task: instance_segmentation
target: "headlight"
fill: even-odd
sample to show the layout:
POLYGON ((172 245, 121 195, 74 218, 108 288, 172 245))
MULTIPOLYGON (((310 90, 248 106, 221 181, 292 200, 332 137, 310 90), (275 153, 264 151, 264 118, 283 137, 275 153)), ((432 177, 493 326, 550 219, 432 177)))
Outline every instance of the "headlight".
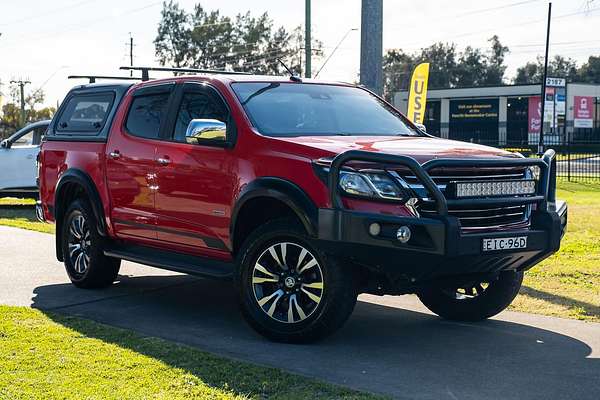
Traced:
POLYGON ((401 201, 406 197, 403 192, 393 179, 384 173, 366 172, 356 172, 340 171, 339 185, 342 190, 348 194, 363 197, 388 199, 392 200, 401 201))

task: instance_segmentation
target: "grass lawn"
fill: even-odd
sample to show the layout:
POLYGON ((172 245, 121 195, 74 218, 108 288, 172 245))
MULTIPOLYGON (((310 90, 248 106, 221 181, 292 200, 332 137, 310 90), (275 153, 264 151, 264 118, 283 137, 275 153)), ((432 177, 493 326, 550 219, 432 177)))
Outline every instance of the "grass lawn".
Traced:
POLYGON ((184 399, 190 398, 211 399, 375 399, 381 397, 353 391, 274 369, 225 359, 185 346, 154 338, 144 337, 131 332, 78 318, 43 312, 27 308, 0 306, 0 399, 184 399))
POLYGON ((35 200, 31 199, 0 198, 0 225, 10 226, 19 228, 32 230, 47 233, 54 233, 54 225, 41 222, 37 220, 33 206, 35 205, 35 200), (4 208, 2 207, 13 206, 9 208, 4 208))
POLYGON ((593 185, 559 182, 557 197, 569 203, 568 230, 563 240, 560 251, 528 271, 525 275, 524 285, 519 295, 511 306, 513 310, 600 322, 600 184, 593 185))

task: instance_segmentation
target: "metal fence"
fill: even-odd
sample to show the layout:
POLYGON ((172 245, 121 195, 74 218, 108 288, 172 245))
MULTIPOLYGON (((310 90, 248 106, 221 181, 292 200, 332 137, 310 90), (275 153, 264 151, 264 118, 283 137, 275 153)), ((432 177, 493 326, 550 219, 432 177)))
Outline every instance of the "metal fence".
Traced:
MULTIPOLYGON (((567 141, 561 140, 551 144, 547 144, 545 148, 551 148, 555 150, 557 155, 557 177, 561 180, 588 183, 596 183, 600 184, 600 141, 596 140, 592 141, 583 141, 581 137, 577 140, 567 141)), ((533 145, 525 144, 520 141, 516 142, 500 143, 497 141, 477 141, 477 143, 500 148, 510 151, 519 152, 527 157, 531 157, 538 156, 538 150, 537 145, 533 145)))

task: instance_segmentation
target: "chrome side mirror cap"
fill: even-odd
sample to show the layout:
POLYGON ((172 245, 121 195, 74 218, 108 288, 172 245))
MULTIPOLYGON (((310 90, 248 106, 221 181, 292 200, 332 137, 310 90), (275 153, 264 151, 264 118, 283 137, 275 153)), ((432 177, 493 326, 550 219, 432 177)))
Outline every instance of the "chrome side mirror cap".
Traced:
POLYGON ((226 140, 227 124, 221 121, 213 119, 192 119, 188 125, 185 137, 187 143, 196 144, 205 140, 218 141, 225 142, 226 140))

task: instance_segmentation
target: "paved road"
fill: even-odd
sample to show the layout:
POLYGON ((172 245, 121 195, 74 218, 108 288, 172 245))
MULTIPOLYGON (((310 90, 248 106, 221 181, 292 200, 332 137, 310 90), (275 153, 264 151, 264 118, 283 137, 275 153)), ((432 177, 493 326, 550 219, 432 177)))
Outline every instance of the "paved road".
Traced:
POLYGON ((507 312, 495 319, 478 324, 462 324, 443 321, 427 312, 412 296, 394 297, 363 296, 347 325, 335 335, 316 345, 282 345, 268 342, 248 328, 238 312, 230 284, 203 280, 124 262, 120 281, 109 289, 90 291, 77 289, 68 284, 62 266, 54 259, 53 236, 0 226, 0 303, 31 306, 46 310, 51 309, 191 345, 218 354, 276 367, 359 389, 385 393, 401 399, 600 399, 600 324, 507 312))

